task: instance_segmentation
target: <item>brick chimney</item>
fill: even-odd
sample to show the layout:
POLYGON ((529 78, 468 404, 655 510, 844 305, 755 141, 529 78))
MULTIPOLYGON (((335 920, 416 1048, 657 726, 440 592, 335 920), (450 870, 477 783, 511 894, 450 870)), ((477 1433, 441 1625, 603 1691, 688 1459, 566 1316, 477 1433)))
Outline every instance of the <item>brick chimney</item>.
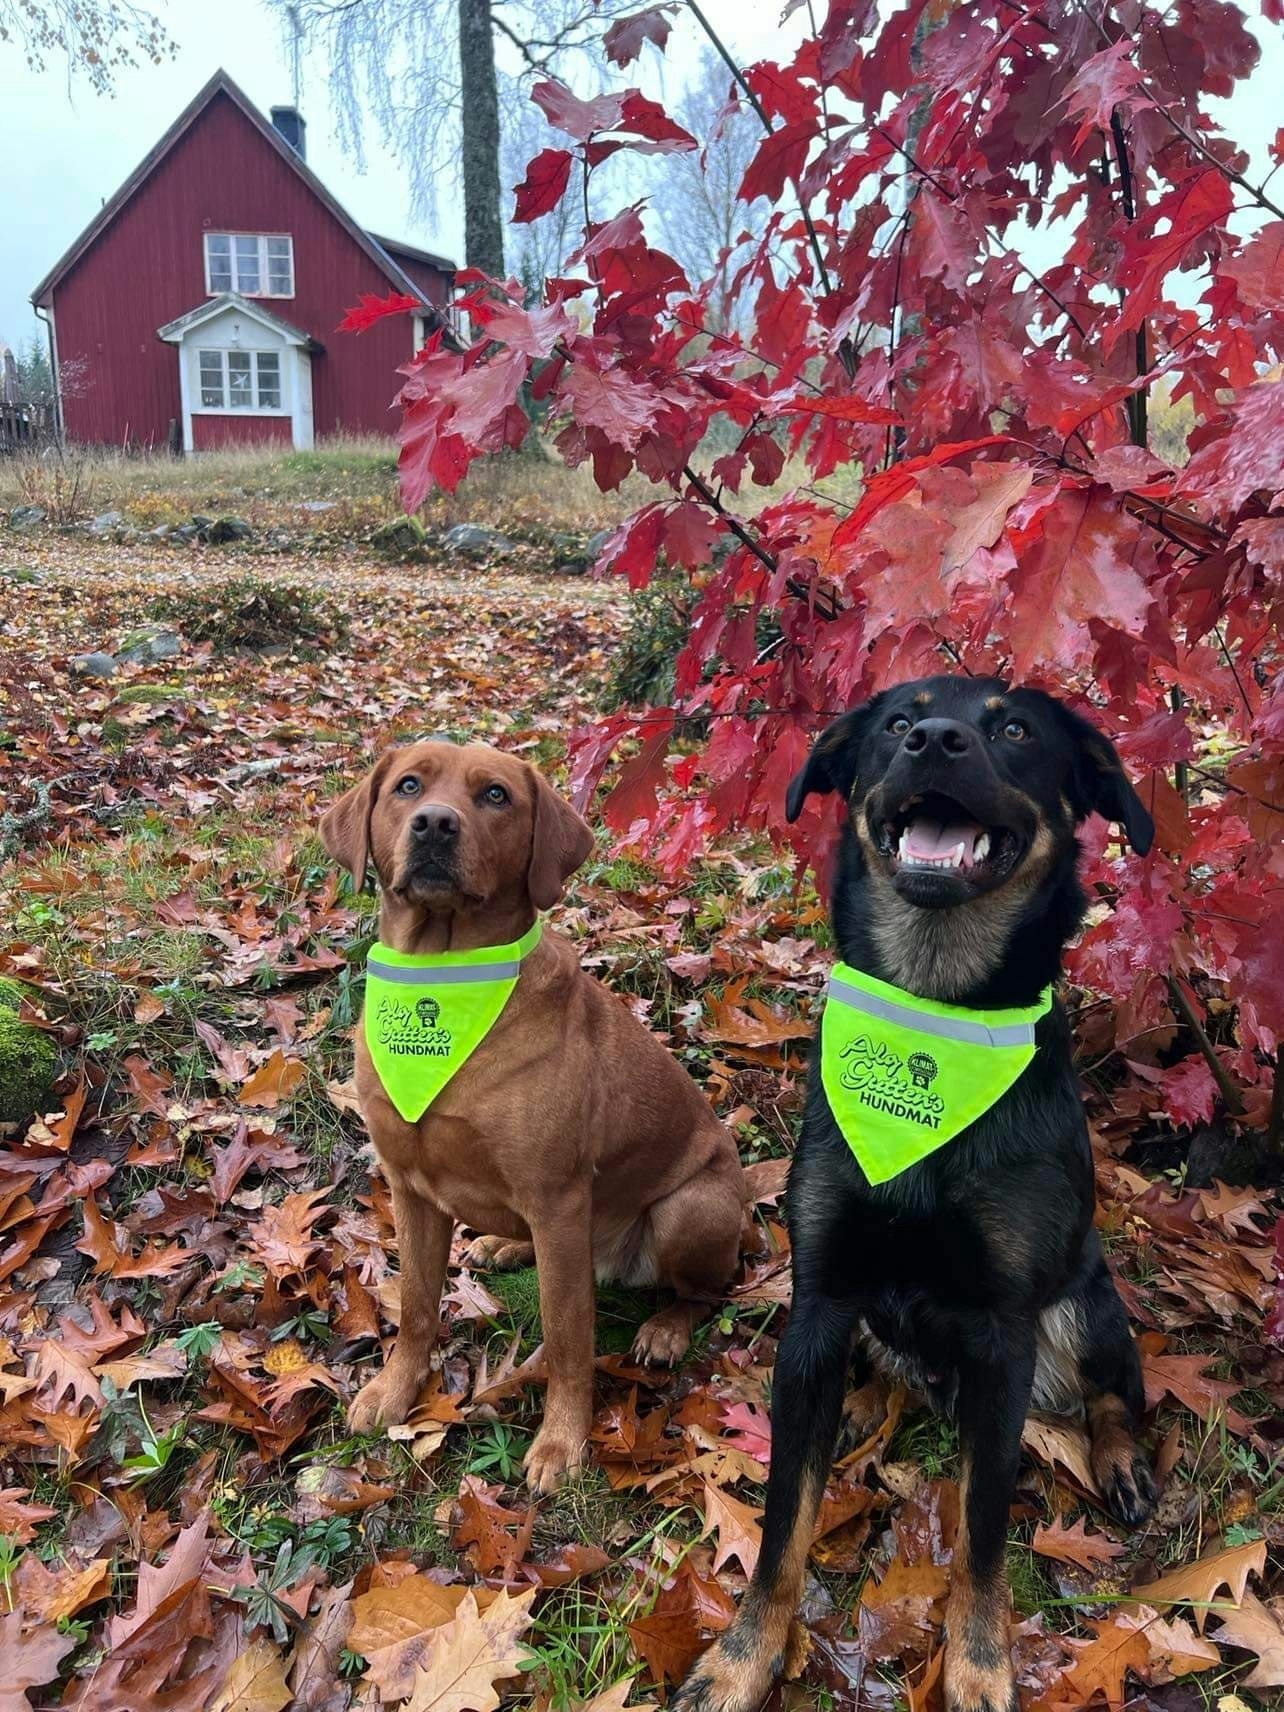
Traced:
POLYGON ((295 105, 280 105, 272 107, 270 111, 271 123, 280 135, 295 151, 303 159, 307 158, 305 142, 306 123, 295 105))

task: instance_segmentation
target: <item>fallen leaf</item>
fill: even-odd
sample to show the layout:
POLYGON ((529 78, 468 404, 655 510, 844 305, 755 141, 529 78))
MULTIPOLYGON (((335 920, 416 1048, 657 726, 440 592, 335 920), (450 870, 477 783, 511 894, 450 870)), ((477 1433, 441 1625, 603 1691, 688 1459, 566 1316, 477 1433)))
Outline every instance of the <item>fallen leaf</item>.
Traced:
POLYGON ((239 1089, 238 1098, 243 1106, 269 1109, 274 1108, 291 1095, 306 1076, 306 1065, 301 1059, 287 1059, 279 1047, 239 1089))
POLYGON ((1100 1533, 1088 1535, 1086 1531, 1086 1518, 1081 1517, 1069 1528, 1058 1516, 1050 1526, 1037 1525, 1032 1542, 1033 1550, 1043 1556, 1071 1563, 1091 1572, 1101 1565, 1125 1554, 1126 1548, 1100 1533))
POLYGON ((476 1594, 470 1589, 452 1620, 430 1636, 426 1661, 415 1668, 413 1690, 402 1712, 494 1712, 501 1702, 494 1685, 497 1679, 520 1676, 525 1653, 519 1641, 532 1619, 531 1606, 536 1590, 514 1597, 502 1592, 484 1612, 479 1612, 476 1594))
POLYGON ((760 1519, 762 1512, 724 1492, 707 1479, 704 1484, 706 1526, 716 1531, 718 1539, 713 1567, 716 1574, 730 1558, 737 1558, 747 1575, 752 1576, 756 1568, 762 1541, 760 1519))
POLYGON ((1243 1679, 1245 1686, 1256 1689, 1284 1686, 1284 1628, 1278 1599, 1267 1605, 1250 1593, 1245 1593, 1237 1610, 1222 1616, 1220 1627, 1213 1637, 1219 1646, 1233 1646, 1255 1654, 1258 1661, 1252 1672, 1243 1679))
POLYGON ((236 1657, 220 1691, 209 1706, 209 1712, 282 1712, 292 1698, 286 1679, 282 1654, 264 1635, 256 1635, 236 1657))
POLYGON ((78 1644, 73 1636, 60 1634, 51 1624, 24 1633, 22 1611, 12 1611, 0 1618, 0 1712, 31 1712, 30 1703, 25 1692, 26 1688, 42 1686, 57 1677, 61 1662, 78 1644))
POLYGON ((1170 1571, 1156 1580, 1134 1588, 1133 1594, 1151 1605, 1162 1607, 1177 1603, 1191 1603, 1196 1627, 1202 1632, 1216 1594, 1223 1586, 1231 1590, 1231 1604, 1238 1607, 1244 1600, 1248 1575, 1264 1575, 1267 1548, 1265 1540, 1255 1540, 1214 1552, 1170 1571))

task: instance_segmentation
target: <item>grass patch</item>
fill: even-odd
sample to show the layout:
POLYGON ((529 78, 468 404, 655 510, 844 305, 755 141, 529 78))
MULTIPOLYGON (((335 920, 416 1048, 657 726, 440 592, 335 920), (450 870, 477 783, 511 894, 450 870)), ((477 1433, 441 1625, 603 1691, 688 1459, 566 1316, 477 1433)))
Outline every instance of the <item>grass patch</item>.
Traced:
MULTIPOLYGON (((597 1285, 596 1346, 598 1354, 621 1353, 629 1349, 639 1326, 671 1298, 671 1293, 658 1289, 634 1288, 612 1282, 597 1285)), ((518 1334, 522 1340, 521 1353, 526 1356, 542 1339, 537 1268, 533 1266, 503 1271, 487 1271, 481 1275, 488 1291, 504 1304, 505 1318, 499 1325, 507 1340, 518 1334)))

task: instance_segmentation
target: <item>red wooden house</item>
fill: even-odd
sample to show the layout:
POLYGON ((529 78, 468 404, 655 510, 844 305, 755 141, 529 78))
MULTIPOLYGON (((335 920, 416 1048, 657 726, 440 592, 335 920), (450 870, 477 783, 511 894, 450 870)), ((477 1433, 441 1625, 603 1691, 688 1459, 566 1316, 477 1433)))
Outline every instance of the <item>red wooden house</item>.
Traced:
POLYGON ((355 223, 305 164, 303 120, 294 107, 273 108, 270 123, 220 69, 33 292, 36 310, 48 322, 64 434, 78 442, 157 447, 178 441, 189 451, 245 442, 311 446, 316 438, 340 432, 390 432, 396 372, 447 309, 455 276, 452 262, 365 231, 355 223), (395 290, 417 299, 422 312, 383 319, 360 337, 334 332, 345 310, 366 291, 383 297, 395 290))

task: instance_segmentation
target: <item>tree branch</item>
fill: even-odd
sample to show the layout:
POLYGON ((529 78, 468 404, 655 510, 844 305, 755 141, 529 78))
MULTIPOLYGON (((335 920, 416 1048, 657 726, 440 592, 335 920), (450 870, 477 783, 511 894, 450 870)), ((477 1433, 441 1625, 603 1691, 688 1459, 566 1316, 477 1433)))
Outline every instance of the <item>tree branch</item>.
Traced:
MULTIPOLYGON (((682 474, 704 501, 724 522, 732 534, 773 574, 779 570, 778 560, 745 526, 742 521, 724 507, 720 499, 690 465, 684 465, 682 474)), ((798 598, 814 606, 819 616, 827 620, 834 620, 842 610, 832 596, 825 594, 826 607, 822 608, 819 603, 820 592, 796 578, 787 577, 785 587, 798 598)))
POLYGON ((1221 1062, 1181 982, 1170 973, 1165 979, 1172 1009, 1193 1035, 1221 1093, 1227 1111, 1233 1116, 1243 1116, 1244 1107, 1239 1092, 1221 1062))

